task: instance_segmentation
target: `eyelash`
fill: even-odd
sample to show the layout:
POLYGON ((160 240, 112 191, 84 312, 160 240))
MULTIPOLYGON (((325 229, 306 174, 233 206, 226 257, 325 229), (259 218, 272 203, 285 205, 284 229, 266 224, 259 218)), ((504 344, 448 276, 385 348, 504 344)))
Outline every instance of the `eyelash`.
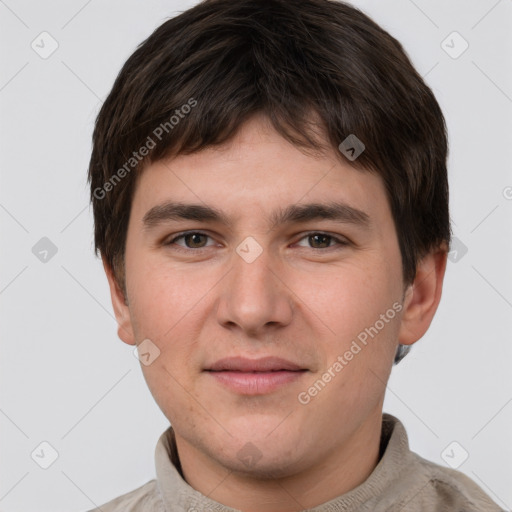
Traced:
MULTIPOLYGON (((340 248, 349 245, 348 241, 323 232, 313 231, 305 234, 298 240, 299 242, 306 238, 316 235, 321 235, 327 237, 332 241, 335 241, 340 248)), ((206 233, 198 231, 187 231, 179 234, 170 240, 164 243, 165 246, 169 246, 174 245, 177 240, 184 238, 188 235, 202 235, 207 237, 211 239, 212 237, 206 233)), ((210 246, 198 248, 185 248, 177 245, 172 249, 182 252, 188 252, 192 251, 196 252, 200 252, 209 248, 210 246)), ((316 248, 311 247, 309 248, 315 251, 327 251, 328 249, 332 249, 336 246, 331 246, 324 248, 316 248)))

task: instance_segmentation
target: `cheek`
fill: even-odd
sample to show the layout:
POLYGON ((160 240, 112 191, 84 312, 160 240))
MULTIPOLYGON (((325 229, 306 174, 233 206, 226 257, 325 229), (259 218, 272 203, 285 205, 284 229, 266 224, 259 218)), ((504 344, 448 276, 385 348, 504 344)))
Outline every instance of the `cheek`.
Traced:
POLYGON ((133 309, 131 314, 136 330, 138 340, 149 339, 155 344, 159 353, 155 360, 149 365, 141 364, 141 369, 149 389, 159 407, 168 418, 173 418, 182 414, 188 415, 187 411, 191 406, 189 393, 194 390, 194 383, 191 379, 193 357, 196 350, 194 340, 197 336, 197 323, 194 318, 189 302, 195 303, 191 297, 185 298, 179 287, 170 282, 168 287, 165 281, 158 281, 158 285, 151 287, 148 280, 139 288, 138 302, 133 309))
POLYGON ((331 370, 336 376, 328 391, 319 401, 332 399, 345 408, 355 406, 368 400, 373 403, 381 396, 384 386, 381 381, 385 381, 393 360, 400 321, 400 281, 396 272, 382 264, 374 263, 370 265, 353 265, 336 269, 329 278, 323 277, 320 281, 323 285, 318 287, 319 281, 309 277, 307 282, 310 286, 300 288, 302 295, 308 290, 314 290, 305 301, 306 305, 305 312, 314 324, 314 331, 325 334, 319 338, 318 350, 323 352, 322 359, 325 371, 331 370), (311 286, 316 282, 317 287, 311 286))
POLYGON ((348 266, 334 268, 328 273, 296 276, 295 281, 291 287, 304 307, 304 314, 313 315, 320 330, 325 332, 327 336, 333 336, 337 339, 346 340, 356 335, 360 331, 376 322, 382 314, 392 307, 393 303, 401 298, 396 283, 396 279, 389 270, 376 265, 368 266, 348 266))
POLYGON ((133 261, 130 271, 130 279, 127 283, 131 316, 139 338, 141 337, 164 341, 181 328, 181 324, 189 322, 189 317, 199 305, 198 302, 208 289, 208 280, 194 278, 185 272, 171 266, 169 262, 152 260, 150 256, 140 259, 144 264, 133 261))
POLYGON ((213 285, 211 273, 209 278, 193 276, 170 266, 166 261, 152 261, 147 255, 144 259, 131 258, 130 281, 127 281, 128 294, 130 301, 130 315, 137 343, 148 338, 157 347, 158 357, 149 365, 141 365, 144 376, 156 400, 163 406, 159 397, 176 398, 176 390, 180 390, 180 385, 190 387, 188 368, 194 364, 194 354, 197 350, 195 344, 201 325, 202 304, 201 299, 213 285), (145 263, 139 265, 138 261, 145 263))

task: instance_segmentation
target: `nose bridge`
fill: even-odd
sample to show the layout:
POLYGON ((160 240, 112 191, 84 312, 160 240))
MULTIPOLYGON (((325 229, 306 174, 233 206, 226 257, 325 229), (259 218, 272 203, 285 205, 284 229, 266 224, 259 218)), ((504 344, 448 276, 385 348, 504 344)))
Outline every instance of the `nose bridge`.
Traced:
POLYGON ((218 310, 219 322, 237 324, 241 329, 249 331, 256 331, 270 324, 288 323, 291 318, 291 311, 290 298, 277 276, 279 271, 279 263, 272 254, 252 237, 248 237, 236 247, 232 262, 233 266, 224 285, 220 306, 218 310))
POLYGON ((233 285, 242 296, 247 295, 250 297, 257 294, 266 293, 271 281, 275 278, 272 269, 272 257, 268 249, 263 249, 263 247, 250 236, 236 248, 236 255, 233 256, 233 285))

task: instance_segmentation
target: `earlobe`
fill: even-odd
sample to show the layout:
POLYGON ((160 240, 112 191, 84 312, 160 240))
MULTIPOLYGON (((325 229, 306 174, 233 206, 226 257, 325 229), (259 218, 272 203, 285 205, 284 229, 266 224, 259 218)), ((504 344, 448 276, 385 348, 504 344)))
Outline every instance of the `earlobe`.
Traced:
POLYGON ((123 292, 117 281, 111 268, 104 258, 102 258, 103 265, 109 285, 112 303, 118 326, 118 337, 124 342, 130 345, 135 345, 135 336, 134 336, 129 308, 123 292))
POLYGON ((405 295, 402 318, 398 341, 404 345, 411 345, 420 339, 427 331, 433 319, 441 298, 442 288, 446 267, 448 252, 445 243, 442 246, 426 255, 418 264, 414 281, 408 288, 405 295))

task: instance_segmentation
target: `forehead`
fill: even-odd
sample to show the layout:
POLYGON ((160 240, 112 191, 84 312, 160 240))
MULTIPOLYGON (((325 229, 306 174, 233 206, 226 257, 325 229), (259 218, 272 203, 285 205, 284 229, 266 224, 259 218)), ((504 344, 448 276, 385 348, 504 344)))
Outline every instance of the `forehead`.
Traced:
POLYGON ((281 212, 292 205, 307 203, 324 204, 342 203, 366 213, 370 216, 390 215, 386 194, 381 178, 375 173, 353 167, 333 149, 320 153, 305 152, 293 145, 276 132, 264 118, 255 117, 242 126, 235 136, 225 144, 204 149, 198 152, 157 161, 146 167, 139 177, 131 210, 136 218, 143 218, 149 209, 169 201, 215 206, 218 211, 239 218, 256 214, 269 223, 279 221, 278 204, 281 212))

